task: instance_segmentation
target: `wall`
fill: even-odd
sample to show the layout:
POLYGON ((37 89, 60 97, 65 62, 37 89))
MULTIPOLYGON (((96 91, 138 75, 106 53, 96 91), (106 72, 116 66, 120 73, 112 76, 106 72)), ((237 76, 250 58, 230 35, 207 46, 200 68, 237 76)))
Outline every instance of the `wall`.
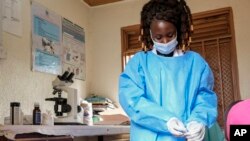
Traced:
MULTIPOLYGON (((118 78, 121 71, 121 51, 120 28, 126 26, 135 24, 139 24, 140 14, 141 8, 143 4, 149 0, 126 0, 126 2, 121 2, 104 6, 101 6, 91 9, 91 25, 90 30, 92 38, 91 38, 93 54, 93 63, 98 65, 93 66, 93 74, 92 84, 90 90, 93 93, 100 94, 108 97, 114 100, 118 101, 118 78)), ((237 53, 238 61, 239 77, 240 89, 241 95, 243 99, 250 98, 250 91, 248 85, 250 82, 250 76, 246 74, 248 74, 248 70, 250 70, 250 66, 247 61, 250 59, 249 55, 247 54, 250 50, 248 42, 249 40, 250 28, 247 26, 250 25, 250 19, 246 17, 248 17, 248 13, 250 13, 250 0, 244 0, 238 1, 232 0, 187 0, 192 12, 195 13, 220 8, 227 7, 231 6, 233 9, 236 39, 237 53)))
MULTIPOLYGON (((3 37, 4 45, 7 50, 8 55, 6 60, 0 60, 0 95, 1 99, 0 104, 1 109, 0 112, 0 123, 3 123, 3 118, 9 115, 9 108, 10 102, 15 101, 21 102, 21 107, 25 114, 31 114, 33 107, 33 102, 39 102, 41 106, 41 110, 44 112, 46 108, 52 110, 54 103, 45 101, 45 98, 50 97, 54 97, 52 94, 52 82, 57 76, 49 74, 31 71, 31 15, 30 0, 23 0, 22 7, 23 33, 23 37, 18 37, 8 33, 4 32, 3 37)), ((78 88, 80 94, 84 97, 88 94, 88 82, 91 78, 91 75, 88 74, 91 67, 91 58, 90 60, 91 53, 87 46, 89 46, 88 37, 88 19, 89 7, 84 4, 79 0, 36 0, 41 4, 57 13, 62 16, 72 21, 85 28, 86 40, 86 58, 87 62, 86 66, 87 70, 87 77, 86 81, 75 80, 73 87, 78 88)))
POLYGON ((90 22, 90 29, 91 39, 93 54, 93 63, 98 65, 93 66, 92 86, 94 86, 90 88, 90 92, 100 95, 106 96, 115 101, 118 101, 118 78, 121 72, 121 35, 120 28, 125 26, 137 24, 140 22, 139 15, 140 11, 145 0, 144 1, 140 0, 126 0, 126 1, 97 7, 91 9, 90 16, 91 17, 90 22))

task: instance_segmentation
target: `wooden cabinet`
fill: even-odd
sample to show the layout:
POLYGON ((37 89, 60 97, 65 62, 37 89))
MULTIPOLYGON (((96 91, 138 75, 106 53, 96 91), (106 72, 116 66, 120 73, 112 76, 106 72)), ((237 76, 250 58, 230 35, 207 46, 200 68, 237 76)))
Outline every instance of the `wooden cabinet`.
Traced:
POLYGON ((233 102, 240 99, 240 96, 238 82, 238 76, 237 61, 235 41, 234 32, 233 17, 231 8, 223 8, 216 10, 210 11, 194 14, 193 16, 194 32, 192 36, 193 41, 190 46, 190 49, 197 52, 203 56, 210 66, 213 72, 215 80, 215 84, 214 89, 218 97, 218 121, 220 126, 224 128, 224 123, 225 119, 224 118, 225 112, 228 106, 233 102))
MULTIPOLYGON (((16 135, 16 137, 15 141, 73 141, 73 137, 71 136, 57 136, 45 135, 37 133, 28 133, 26 134, 20 134, 16 135)), ((6 138, 2 136, 1 138, 0 136, 0 141, 12 141, 10 140, 9 140, 6 138)))
POLYGON ((129 141, 130 139, 130 138, 129 134, 121 134, 119 135, 113 135, 105 136, 103 137, 103 141, 129 141))
POLYGON ((15 136, 17 141, 27 141, 31 140, 38 141, 89 141, 115 141, 121 139, 121 141, 128 140, 129 140, 129 136, 130 126, 118 125, 96 125, 92 126, 70 125, 60 125, 56 126, 34 125, 3 125, 5 126, 0 126, 0 141, 9 141, 4 137, 13 138, 13 136, 15 136))

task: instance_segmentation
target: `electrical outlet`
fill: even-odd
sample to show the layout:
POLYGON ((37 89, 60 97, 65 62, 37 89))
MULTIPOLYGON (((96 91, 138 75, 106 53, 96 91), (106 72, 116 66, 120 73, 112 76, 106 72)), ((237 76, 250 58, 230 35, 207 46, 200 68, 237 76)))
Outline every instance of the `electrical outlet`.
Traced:
POLYGON ((0 47, 0 59, 6 59, 7 57, 7 52, 5 48, 0 47))

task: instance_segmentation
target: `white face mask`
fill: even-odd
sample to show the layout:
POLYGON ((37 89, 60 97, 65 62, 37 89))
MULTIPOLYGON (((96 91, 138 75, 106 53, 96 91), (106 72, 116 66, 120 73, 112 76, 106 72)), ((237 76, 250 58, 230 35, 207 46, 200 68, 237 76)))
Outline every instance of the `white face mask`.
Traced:
POLYGON ((177 35, 175 36, 176 37, 169 42, 167 43, 161 43, 154 41, 153 37, 152 39, 152 34, 150 30, 151 38, 154 44, 153 47, 158 51, 163 54, 168 54, 174 51, 175 50, 178 43, 177 39, 177 35))

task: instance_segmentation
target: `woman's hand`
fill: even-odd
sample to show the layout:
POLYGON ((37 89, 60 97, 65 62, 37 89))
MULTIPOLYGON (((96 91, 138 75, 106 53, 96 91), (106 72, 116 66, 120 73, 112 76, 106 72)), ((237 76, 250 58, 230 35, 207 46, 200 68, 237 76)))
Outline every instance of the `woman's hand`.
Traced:
POLYGON ((167 127, 170 133, 174 135, 175 136, 180 137, 184 136, 184 135, 187 131, 187 130, 182 122, 178 119, 174 117, 173 118, 169 118, 171 119, 167 122, 167 127))
POLYGON ((194 121, 192 121, 187 124, 187 128, 188 132, 186 133, 185 134, 185 135, 187 139, 187 141, 202 141, 205 135, 205 125, 204 125, 201 123, 194 121))

